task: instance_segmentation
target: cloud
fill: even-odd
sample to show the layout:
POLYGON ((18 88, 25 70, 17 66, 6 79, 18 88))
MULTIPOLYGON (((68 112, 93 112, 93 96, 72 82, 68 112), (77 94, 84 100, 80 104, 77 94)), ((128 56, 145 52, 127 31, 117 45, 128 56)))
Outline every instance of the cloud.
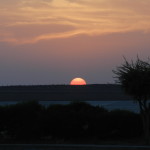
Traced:
POLYGON ((146 0, 145 1, 137 0, 132 1, 130 0, 67 0, 14 0, 12 4, 12 0, 8 0, 4 1, 0 0, 0 7, 1 11, 0 18, 0 29, 1 33, 6 36, 1 36, 0 41, 17 41, 23 43, 22 41, 27 41, 24 43, 31 43, 31 41, 37 42, 41 40, 47 39, 58 38, 64 38, 78 34, 94 35, 111 34, 111 33, 140 31, 146 32, 148 33, 150 29, 150 1, 146 0), (65 25, 65 31, 63 29, 65 25))
POLYGON ((1 29, 0 37, 0 41, 11 42, 11 43, 20 44, 31 43, 35 43, 41 40, 53 39, 60 38, 65 38, 73 35, 79 33, 73 30, 75 30, 74 27, 67 25, 63 24, 65 25, 53 24, 54 23, 48 24, 41 24, 43 23, 36 25, 38 24, 28 24, 28 22, 26 23, 19 23, 14 25, 8 26, 5 28, 1 29))

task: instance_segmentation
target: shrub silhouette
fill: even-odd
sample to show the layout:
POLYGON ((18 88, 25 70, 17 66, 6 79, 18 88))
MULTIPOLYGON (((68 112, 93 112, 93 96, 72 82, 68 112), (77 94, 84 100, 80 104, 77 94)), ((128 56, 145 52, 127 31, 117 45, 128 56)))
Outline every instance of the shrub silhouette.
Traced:
POLYGON ((66 105, 51 105, 46 108, 34 101, 31 102, 21 103, 15 105, 0 107, 0 118, 1 116, 0 125, 0 138, 1 142, 5 140, 6 142, 11 140, 16 141, 34 141, 38 140, 42 141, 42 139, 48 140, 48 142, 53 141, 57 141, 58 139, 62 139, 72 141, 76 139, 82 139, 91 138, 104 139, 117 138, 115 139, 125 138, 138 137, 141 132, 141 121, 139 115, 131 112, 120 110, 113 111, 109 112, 109 111, 102 107, 97 106, 93 106, 87 103, 79 102, 66 105))

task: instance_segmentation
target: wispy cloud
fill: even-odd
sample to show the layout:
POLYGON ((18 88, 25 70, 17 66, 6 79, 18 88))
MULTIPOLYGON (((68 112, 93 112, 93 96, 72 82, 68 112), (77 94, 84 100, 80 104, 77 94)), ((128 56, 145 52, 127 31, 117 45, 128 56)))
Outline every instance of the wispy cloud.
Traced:
POLYGON ((3 41, 19 43, 33 43, 37 42, 41 40, 46 40, 56 38, 68 38, 71 36, 82 34, 93 35, 91 36, 97 35, 113 33, 118 32, 126 32, 139 30, 145 32, 149 32, 150 28, 150 9, 149 11, 150 4, 149 0, 142 1, 138 0, 130 1, 132 0, 93 0, 54 0, 12 0, 6 0, 4 1, 0 0, 0 8, 1 12, 0 17, 0 31, 6 36, 1 36, 0 41, 3 41), (39 31, 34 29, 38 29, 38 26, 41 26, 39 31), (68 29, 64 28, 65 25, 68 29), (28 29, 30 25, 30 31, 28 29), (44 29, 46 25, 46 30, 44 29), (33 27, 33 32, 31 31, 33 27))

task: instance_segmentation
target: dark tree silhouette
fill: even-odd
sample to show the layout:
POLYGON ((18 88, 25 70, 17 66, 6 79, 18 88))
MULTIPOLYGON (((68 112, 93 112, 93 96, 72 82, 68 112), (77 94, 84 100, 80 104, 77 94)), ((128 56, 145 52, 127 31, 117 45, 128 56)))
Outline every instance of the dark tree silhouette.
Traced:
POLYGON ((140 108, 140 112, 142 117, 143 123, 143 131, 145 139, 147 144, 150 142, 150 117, 149 119, 150 111, 149 103, 150 95, 150 62, 149 58, 148 61, 144 61, 140 59, 137 57, 136 61, 134 61, 128 62, 125 57, 124 60, 124 64, 121 65, 114 70, 113 71, 115 74, 117 79, 117 83, 121 84, 126 93, 133 97, 139 104, 140 108))

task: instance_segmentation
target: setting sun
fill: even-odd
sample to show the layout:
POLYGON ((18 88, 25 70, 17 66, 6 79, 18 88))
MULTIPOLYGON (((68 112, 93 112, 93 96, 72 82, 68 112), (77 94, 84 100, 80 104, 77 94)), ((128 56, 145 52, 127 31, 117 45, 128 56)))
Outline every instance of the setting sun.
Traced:
POLYGON ((86 85, 86 81, 84 79, 80 78, 74 78, 70 83, 70 85, 86 85))

